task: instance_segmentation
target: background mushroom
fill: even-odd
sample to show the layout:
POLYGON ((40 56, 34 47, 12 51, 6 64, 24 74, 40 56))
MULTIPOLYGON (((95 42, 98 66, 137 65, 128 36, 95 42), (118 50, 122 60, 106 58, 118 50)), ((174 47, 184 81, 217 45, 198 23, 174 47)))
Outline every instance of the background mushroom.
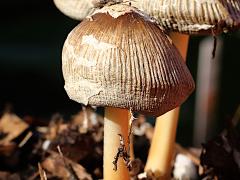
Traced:
POLYGON ((91 14, 96 9, 102 8, 104 5, 110 2, 115 3, 119 3, 124 1, 122 0, 53 0, 56 6, 62 13, 71 18, 77 20, 82 20, 87 16, 91 14))
POLYGON ((85 18, 89 13, 93 11, 94 7, 94 4, 89 0, 53 0, 57 8, 64 14, 69 17, 77 20, 81 20, 85 18))
POLYGON ((104 133, 104 179, 128 179, 128 173, 126 168, 122 159, 119 160, 117 173, 113 171, 113 167, 112 160, 118 151, 119 143, 118 133, 122 135, 125 142, 125 146, 127 146, 128 130, 128 109, 146 114, 158 116, 178 106, 187 98, 194 88, 194 83, 192 78, 179 53, 168 37, 162 31, 157 25, 154 20, 137 9, 130 6, 119 4, 107 6, 95 12, 91 17, 86 19, 69 34, 64 44, 62 57, 63 73, 65 81, 65 88, 70 98, 80 103, 101 106, 106 106, 105 112, 104 133))
POLYGON ((167 30, 172 31, 182 32, 194 34, 218 34, 222 32, 232 31, 240 27, 240 0, 193 0, 189 1, 179 0, 168 1, 162 0, 136 0, 132 1, 133 5, 149 14, 157 19, 158 19, 160 26, 167 30))

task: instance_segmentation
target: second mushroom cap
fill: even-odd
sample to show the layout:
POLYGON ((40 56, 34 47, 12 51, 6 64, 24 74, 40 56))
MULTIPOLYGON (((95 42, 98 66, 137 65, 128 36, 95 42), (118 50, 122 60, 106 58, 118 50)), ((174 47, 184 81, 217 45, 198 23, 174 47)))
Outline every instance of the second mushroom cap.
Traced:
POLYGON ((218 34, 223 32, 235 30, 240 28, 240 0, 170 0, 133 0, 133 5, 142 10, 145 11, 157 19, 162 27, 167 30, 187 33, 194 34, 218 34))

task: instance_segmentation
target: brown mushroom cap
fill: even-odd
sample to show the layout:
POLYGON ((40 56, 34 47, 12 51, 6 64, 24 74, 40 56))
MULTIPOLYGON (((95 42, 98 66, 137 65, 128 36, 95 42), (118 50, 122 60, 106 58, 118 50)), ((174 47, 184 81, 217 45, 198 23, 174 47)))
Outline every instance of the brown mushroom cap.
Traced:
POLYGON ((91 11, 93 11, 94 6, 91 0, 53 0, 57 8, 64 14, 69 17, 77 20, 81 20, 85 18, 91 11))
POLYGON ((166 30, 175 31, 193 34, 217 34, 238 29, 240 26, 240 0, 170 0, 135 0, 131 3, 138 8, 148 13, 152 16, 159 20, 159 24, 166 30))
POLYGON ((108 6, 98 11, 92 16, 86 19, 75 28, 72 31, 68 36, 63 47, 62 60, 62 65, 65 82, 65 88, 70 98, 80 103, 101 106, 109 106, 123 108, 130 108, 134 111, 158 116, 180 105, 190 94, 194 88, 194 82, 189 71, 183 61, 181 56, 171 41, 155 23, 152 19, 135 8, 126 5, 116 4, 117 5, 108 6))

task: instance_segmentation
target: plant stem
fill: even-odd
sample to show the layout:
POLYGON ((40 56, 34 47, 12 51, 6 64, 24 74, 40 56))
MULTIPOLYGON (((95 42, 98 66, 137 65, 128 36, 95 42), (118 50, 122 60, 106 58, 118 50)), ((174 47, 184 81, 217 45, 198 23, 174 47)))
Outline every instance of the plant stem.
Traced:
MULTIPOLYGON (((145 171, 149 171, 149 170, 155 173, 156 175, 161 177, 161 180, 170 179, 171 169, 171 164, 173 156, 173 153, 175 145, 175 140, 178 121, 179 112, 179 108, 174 108, 176 109, 172 110, 157 118, 153 137, 146 165, 145 167, 145 171)), ((173 42, 178 49, 184 60, 186 61, 187 52, 189 36, 187 35, 180 34, 176 33, 172 33, 170 36, 173 41, 173 42)))
POLYGON ((128 180, 130 179, 128 170, 123 160, 124 159, 120 157, 117 164, 117 171, 113 171, 114 167, 113 163, 112 163, 118 151, 118 147, 120 146, 120 142, 119 135, 117 134, 121 134, 123 136, 126 147, 128 146, 127 141, 128 137, 129 119, 129 111, 126 109, 114 108, 110 107, 106 107, 105 109, 104 128, 104 167, 104 180, 128 180))

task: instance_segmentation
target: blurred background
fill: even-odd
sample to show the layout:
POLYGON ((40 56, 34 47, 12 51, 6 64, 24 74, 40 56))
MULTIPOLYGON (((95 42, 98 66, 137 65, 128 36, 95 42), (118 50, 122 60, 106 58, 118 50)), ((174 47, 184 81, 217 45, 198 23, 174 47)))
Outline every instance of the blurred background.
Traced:
MULTIPOLYGON (((0 17, 1 21, 0 28, 0 111, 4 111, 4 108, 12 106, 14 112, 21 117, 28 115, 48 120, 52 114, 59 112, 67 117, 77 112, 81 109, 82 106, 70 100, 64 90, 64 82, 61 69, 61 52, 64 41, 69 33, 79 22, 68 18, 58 11, 51 0, 32 1, 30 0, 22 0, 20 1, 2 1, 0 4, 0 17)), ((191 37, 188 50, 187 64, 196 82, 197 89, 185 103, 182 107, 180 121, 177 134, 177 141, 185 146, 198 145, 202 140, 215 135, 221 131, 225 126, 227 121, 231 120, 240 103, 240 59, 239 55, 240 45, 240 32, 236 32, 229 34, 225 34, 217 37, 218 41, 217 46, 216 57, 211 60, 213 45, 213 38, 201 36, 191 37)), ((154 122, 153 118, 149 118, 149 121, 154 122)))

